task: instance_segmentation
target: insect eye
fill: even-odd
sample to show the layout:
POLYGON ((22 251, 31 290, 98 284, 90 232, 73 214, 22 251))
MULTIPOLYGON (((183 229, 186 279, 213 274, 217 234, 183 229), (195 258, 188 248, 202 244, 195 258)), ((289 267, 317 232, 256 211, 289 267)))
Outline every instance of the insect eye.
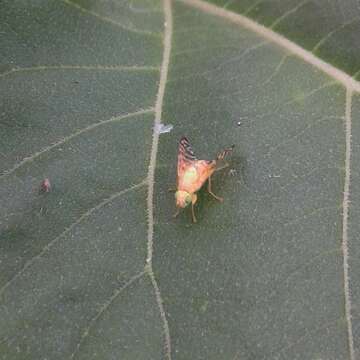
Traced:
POLYGON ((192 200, 190 195, 187 195, 185 199, 186 204, 189 205, 190 204, 192 200))

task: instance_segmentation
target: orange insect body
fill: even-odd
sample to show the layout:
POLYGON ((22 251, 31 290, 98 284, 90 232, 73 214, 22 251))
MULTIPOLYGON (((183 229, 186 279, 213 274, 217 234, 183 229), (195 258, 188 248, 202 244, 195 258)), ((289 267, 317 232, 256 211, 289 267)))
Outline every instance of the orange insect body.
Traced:
POLYGON ((179 176, 178 181, 178 185, 177 183, 178 190, 182 190, 189 193, 193 193, 197 191, 202 187, 205 182, 212 174, 215 170, 216 162, 212 163, 203 160, 197 161, 192 167, 191 165, 184 169, 183 174, 179 176))
POLYGON ((208 190, 210 194, 214 196, 217 200, 221 201, 223 200, 211 192, 211 175, 215 172, 218 161, 223 159, 226 154, 233 149, 227 149, 220 153, 215 160, 208 161, 206 160, 198 160, 195 156, 190 144, 186 137, 182 137, 179 143, 177 174, 177 190, 175 195, 176 201, 176 206, 179 208, 184 208, 190 204, 192 204, 192 213, 193 221, 196 222, 196 218, 194 212, 194 205, 197 201, 197 197, 196 193, 204 184, 208 179, 208 190))

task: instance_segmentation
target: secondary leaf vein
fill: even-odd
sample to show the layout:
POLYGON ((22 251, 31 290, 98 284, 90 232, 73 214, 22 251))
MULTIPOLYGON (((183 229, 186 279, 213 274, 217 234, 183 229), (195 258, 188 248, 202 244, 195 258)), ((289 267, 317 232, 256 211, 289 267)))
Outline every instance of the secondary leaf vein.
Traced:
POLYGON ((260 36, 285 49, 300 58, 304 61, 312 65, 336 80, 343 84, 343 86, 356 92, 360 92, 360 82, 357 81, 343 71, 317 57, 311 52, 306 50, 300 46, 268 28, 259 24, 243 15, 235 13, 206 2, 203 0, 178 0, 194 8, 198 8, 204 12, 220 17, 224 18, 231 22, 238 24, 240 26, 256 33, 260 36))
POLYGON ((271 24, 270 28, 273 29, 286 18, 292 14, 296 12, 302 7, 306 4, 310 2, 309 0, 304 0, 291 9, 287 11, 277 19, 271 24))
POLYGON ((159 71, 159 67, 149 66, 131 66, 113 65, 109 66, 99 65, 55 65, 43 66, 21 67, 17 67, 13 68, 6 72, 0 73, 0 78, 8 76, 12 74, 21 73, 36 72, 56 70, 75 70, 98 71, 123 71, 127 72, 134 71, 159 71))
POLYGON ((0 175, 0 179, 8 176, 13 173, 21 167, 28 163, 33 161, 37 158, 51 150, 84 133, 92 130, 100 126, 113 122, 121 121, 121 120, 136 116, 154 112, 154 108, 148 108, 150 109, 141 110, 123 115, 118 116, 92 124, 84 128, 79 129, 58 141, 26 157, 18 163, 14 165, 11 169, 6 170, 3 174, 0 175))
POLYGON ((354 23, 355 22, 360 21, 359 17, 354 19, 348 22, 344 23, 338 27, 329 32, 328 34, 321 39, 319 41, 313 48, 312 51, 314 53, 318 51, 320 47, 322 47, 324 44, 326 42, 335 34, 343 29, 348 26, 354 23))
POLYGON ((108 17, 99 14, 91 10, 89 10, 69 0, 62 0, 64 3, 75 8, 84 13, 90 14, 91 15, 95 17, 104 22, 110 23, 111 24, 117 27, 119 27, 127 31, 150 36, 160 37, 162 33, 157 33, 144 30, 141 30, 134 27, 130 27, 123 24, 108 17))
POLYGON ((115 290, 108 300, 103 304, 95 315, 91 319, 88 325, 82 333, 79 341, 74 352, 71 354, 70 359, 74 359, 75 356, 79 351, 86 338, 88 337, 90 331, 101 317, 108 309, 125 289, 132 285, 135 281, 140 279, 145 273, 145 271, 142 271, 129 279, 123 286, 115 290))
POLYGON ((74 228, 96 211, 100 209, 112 201, 130 191, 138 189, 147 184, 147 178, 146 180, 122 190, 101 201, 100 203, 88 210, 77 219, 68 227, 61 233, 47 244, 43 247, 41 251, 30 259, 26 261, 23 267, 6 283, 0 288, 0 297, 8 287, 20 276, 37 260, 39 259, 55 245, 59 239, 60 239, 68 233, 74 228))

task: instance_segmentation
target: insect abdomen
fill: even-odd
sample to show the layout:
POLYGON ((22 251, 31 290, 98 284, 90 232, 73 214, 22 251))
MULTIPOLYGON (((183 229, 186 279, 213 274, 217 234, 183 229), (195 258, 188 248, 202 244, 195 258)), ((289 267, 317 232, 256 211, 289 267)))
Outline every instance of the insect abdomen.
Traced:
POLYGON ((186 170, 183 176, 182 183, 183 181, 184 186, 190 186, 194 184, 197 180, 198 178, 197 169, 196 171, 195 167, 190 167, 190 168, 186 170))

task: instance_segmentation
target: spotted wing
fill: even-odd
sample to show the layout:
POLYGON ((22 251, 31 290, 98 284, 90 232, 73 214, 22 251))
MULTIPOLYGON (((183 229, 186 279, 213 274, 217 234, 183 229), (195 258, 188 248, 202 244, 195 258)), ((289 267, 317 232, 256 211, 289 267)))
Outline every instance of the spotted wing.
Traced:
POLYGON ((179 144, 178 153, 177 174, 177 182, 179 182, 179 178, 181 178, 185 172, 187 168, 194 165, 194 164, 197 160, 194 153, 192 148, 187 138, 183 136, 180 140, 179 144))

